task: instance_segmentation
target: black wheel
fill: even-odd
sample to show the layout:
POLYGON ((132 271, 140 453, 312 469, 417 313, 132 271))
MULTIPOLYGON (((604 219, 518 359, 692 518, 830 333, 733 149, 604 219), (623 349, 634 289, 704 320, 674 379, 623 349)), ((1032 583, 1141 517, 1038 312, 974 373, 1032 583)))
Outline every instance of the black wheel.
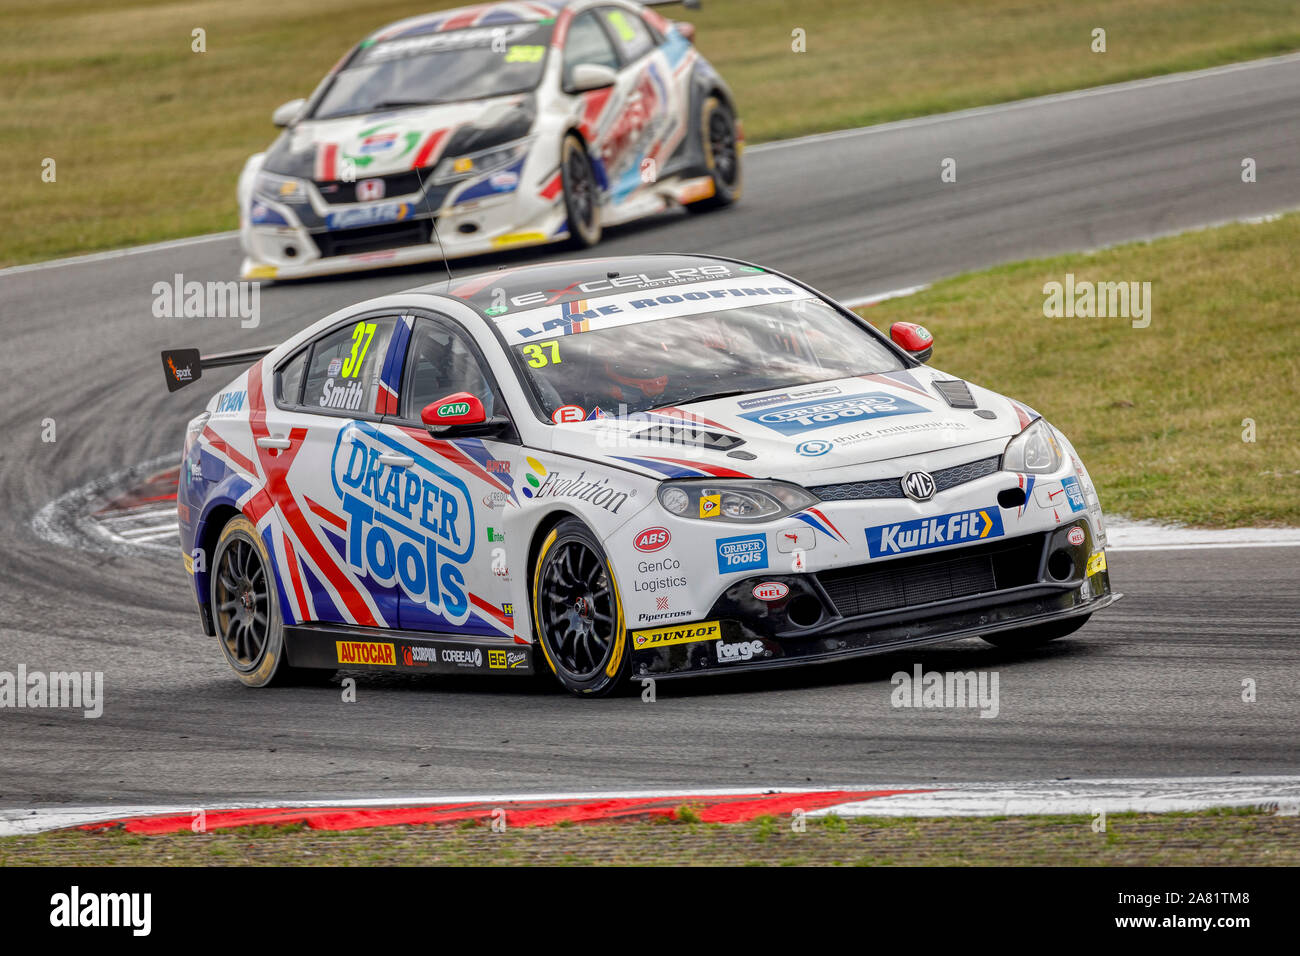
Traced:
POLYGON ((562 685, 576 696, 604 696, 616 688, 628 670, 627 635, 617 582, 604 551, 595 535, 579 520, 567 517, 552 530, 542 544, 533 573, 532 597, 535 632, 548 665, 562 685))
POLYGON ((224 526, 215 548, 210 579, 210 600, 219 642, 225 658, 240 681, 251 688, 298 682, 314 682, 331 677, 332 671, 303 670, 290 667, 285 660, 282 623, 269 558, 254 525, 242 516, 236 516, 224 526))
POLYGON ((1089 614, 1058 621, 1024 628, 1003 631, 981 637, 987 642, 1000 648, 1031 648, 1045 644, 1075 632, 1085 624, 1091 615, 1089 614))
POLYGON ((561 155, 561 168, 564 198, 571 245, 577 248, 587 248, 599 242, 602 232, 600 220, 600 194, 590 159, 582 142, 576 135, 568 134, 563 141, 561 155))
POLYGON ((706 161, 713 179, 714 195, 686 206, 687 210, 702 211, 727 206, 739 199, 743 189, 743 178, 740 149, 735 118, 730 108, 716 96, 708 96, 701 110, 701 132, 706 161))

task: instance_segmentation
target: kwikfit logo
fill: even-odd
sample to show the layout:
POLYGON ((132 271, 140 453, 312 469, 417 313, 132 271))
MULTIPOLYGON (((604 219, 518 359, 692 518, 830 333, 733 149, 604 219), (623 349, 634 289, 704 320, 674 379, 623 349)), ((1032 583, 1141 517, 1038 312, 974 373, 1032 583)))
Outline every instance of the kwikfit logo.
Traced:
POLYGON ((870 557, 880 557, 1002 536, 1004 532, 999 510, 992 508, 957 512, 934 517, 872 527, 865 530, 870 557))

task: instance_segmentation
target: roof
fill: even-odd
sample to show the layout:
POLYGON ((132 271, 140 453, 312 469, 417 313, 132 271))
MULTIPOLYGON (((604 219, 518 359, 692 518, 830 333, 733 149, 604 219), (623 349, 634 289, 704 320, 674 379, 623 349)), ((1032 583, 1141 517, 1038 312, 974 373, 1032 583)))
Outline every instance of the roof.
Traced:
POLYGON ((485 3, 411 17, 388 25, 376 31, 367 38, 367 43, 475 27, 487 27, 520 23, 532 23, 554 17, 573 0, 513 0, 513 2, 485 3))
POLYGON ((743 276, 767 271, 758 267, 712 256, 691 254, 657 254, 649 255, 575 259, 497 270, 455 279, 448 283, 446 279, 407 291, 454 296, 492 316, 545 305, 552 305, 643 289, 660 289, 703 281, 743 276))

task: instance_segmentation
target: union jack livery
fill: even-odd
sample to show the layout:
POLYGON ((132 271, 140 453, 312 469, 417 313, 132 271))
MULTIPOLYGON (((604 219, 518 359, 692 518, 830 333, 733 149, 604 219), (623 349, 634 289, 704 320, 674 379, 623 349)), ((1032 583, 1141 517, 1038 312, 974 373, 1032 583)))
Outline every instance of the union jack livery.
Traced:
POLYGON ((546 670, 576 695, 605 695, 626 677, 653 678, 819 663, 964 636, 1023 645, 1064 637, 1113 601, 1098 494, 1069 440, 1027 406, 926 366, 934 341, 922 327, 901 322, 882 335, 853 313, 789 276, 726 258, 663 255, 522 267, 413 289, 340 309, 277 347, 203 357, 193 348, 162 353, 169 389, 182 388, 215 367, 252 363, 188 424, 177 500, 182 547, 203 624, 241 680, 254 687, 336 669, 512 675, 546 670))
POLYGON ((561 241, 580 247, 594 245, 606 227, 681 207, 698 210, 728 205, 741 196, 741 130, 730 88, 693 46, 694 26, 667 20, 649 5, 617 0, 523 0, 474 6, 406 19, 372 33, 339 61, 310 97, 283 104, 272 118, 284 130, 267 151, 249 158, 237 185, 244 279, 284 279, 442 259, 561 241))

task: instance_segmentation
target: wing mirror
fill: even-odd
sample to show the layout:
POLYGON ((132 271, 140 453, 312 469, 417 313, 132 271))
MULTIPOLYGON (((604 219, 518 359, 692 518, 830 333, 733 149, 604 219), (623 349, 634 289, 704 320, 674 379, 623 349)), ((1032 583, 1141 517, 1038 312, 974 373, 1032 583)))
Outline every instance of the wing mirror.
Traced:
POLYGON ((617 82, 617 74, 612 68, 597 64, 579 64, 573 68, 570 86, 572 92, 578 93, 611 87, 617 82))
POLYGON ((305 99, 299 98, 284 103, 273 111, 271 119, 274 126, 278 128, 284 128, 292 124, 298 117, 306 103, 305 99))
POLYGON ((891 325, 890 334, 892 341, 920 362, 925 363, 931 358, 933 349, 933 337, 924 327, 918 324, 907 322, 898 322, 891 325))
POLYGON ((445 437, 495 434, 509 427, 509 419, 503 416, 488 417, 480 399, 468 392, 459 392, 450 394, 427 405, 421 410, 421 420, 434 437, 445 437))

